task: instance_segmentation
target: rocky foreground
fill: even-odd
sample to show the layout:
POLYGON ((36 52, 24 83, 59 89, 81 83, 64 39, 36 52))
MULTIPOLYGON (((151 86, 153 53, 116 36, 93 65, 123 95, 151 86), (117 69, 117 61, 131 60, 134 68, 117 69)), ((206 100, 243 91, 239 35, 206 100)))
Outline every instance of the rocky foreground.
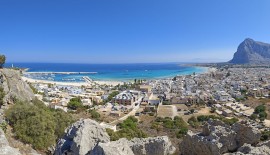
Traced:
POLYGON ((261 133, 250 125, 242 123, 236 123, 231 126, 229 126, 222 122, 217 120, 210 120, 205 124, 201 133, 196 134, 190 131, 188 133, 184 138, 181 144, 180 149, 183 155, 220 155, 224 154, 229 155, 240 155, 244 154, 255 155, 265 155, 270 154, 270 150, 269 145, 270 141, 262 143, 258 143, 260 142, 261 133))
POLYGON ((106 133, 105 129, 101 127, 98 123, 94 121, 89 119, 84 119, 86 120, 81 120, 75 123, 69 128, 66 130, 66 134, 63 138, 59 140, 54 154, 57 155, 167 155, 175 153, 175 149, 172 145, 168 137, 140 138, 135 138, 131 140, 128 140, 124 138, 117 141, 110 141, 109 135, 106 133))

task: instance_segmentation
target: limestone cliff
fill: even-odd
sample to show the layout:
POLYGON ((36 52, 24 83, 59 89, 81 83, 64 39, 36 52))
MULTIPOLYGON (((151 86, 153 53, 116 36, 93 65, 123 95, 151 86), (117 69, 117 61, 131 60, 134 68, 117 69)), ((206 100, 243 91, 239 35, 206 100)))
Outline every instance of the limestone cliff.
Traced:
POLYGON ((270 64, 270 44, 260 42, 247 38, 239 45, 237 50, 232 60, 228 62, 238 64, 258 64, 256 65, 265 64, 270 64))

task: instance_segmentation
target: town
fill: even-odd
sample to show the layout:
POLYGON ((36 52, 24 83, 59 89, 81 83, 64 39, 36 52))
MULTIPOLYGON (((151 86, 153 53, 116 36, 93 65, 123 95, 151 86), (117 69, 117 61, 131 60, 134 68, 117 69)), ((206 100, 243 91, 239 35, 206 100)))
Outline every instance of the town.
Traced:
POLYGON ((177 116, 181 117, 185 122, 189 122, 191 117, 203 115, 210 115, 221 116, 229 119, 236 118, 239 120, 246 120, 250 122, 259 129, 264 130, 270 126, 270 121, 267 116, 267 112, 256 113, 256 108, 268 106, 262 104, 269 102, 270 78, 270 69, 262 67, 258 68, 253 68, 225 67, 216 68, 209 68, 208 72, 200 74, 184 75, 171 78, 151 80, 145 80, 135 79, 134 81, 116 85, 115 86, 103 84, 103 85, 98 84, 94 81, 87 79, 88 84, 80 86, 71 86, 55 84, 35 83, 31 83, 37 98, 43 101, 48 106, 54 109, 61 109, 65 111, 76 111, 80 105, 72 104, 74 99, 78 99, 82 106, 94 110, 100 115, 103 119, 101 124, 107 128, 117 131, 117 124, 125 120, 130 116, 134 116, 140 120, 143 116, 147 115, 162 118, 169 118, 173 119, 177 116))

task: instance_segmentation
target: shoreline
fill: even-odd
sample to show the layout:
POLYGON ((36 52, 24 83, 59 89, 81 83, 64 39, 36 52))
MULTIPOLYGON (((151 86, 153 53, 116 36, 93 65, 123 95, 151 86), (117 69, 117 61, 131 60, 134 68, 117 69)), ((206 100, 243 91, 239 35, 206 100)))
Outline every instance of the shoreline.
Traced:
MULTIPOLYGON (((105 80, 107 79, 102 80, 90 79, 93 81, 85 82, 87 81, 82 82, 78 81, 74 82, 62 81, 56 81, 39 79, 35 79, 30 77, 22 76, 22 79, 27 82, 33 83, 50 84, 64 85, 71 86, 90 86, 95 84, 102 85, 110 85, 115 86, 119 84, 124 84, 125 82, 129 82, 133 81, 132 79, 122 80, 105 80)), ((197 68, 201 69, 200 70, 199 72, 196 72, 196 74, 203 74, 216 71, 216 68, 212 67, 198 66, 191 66, 197 68)), ((57 74, 67 74, 86 73, 94 73, 92 72, 27 72, 27 71, 23 73, 30 74, 48 74, 52 73, 57 74)), ((183 76, 190 75, 193 73, 185 73, 176 75, 171 75, 160 77, 153 78, 147 79, 147 78, 144 80, 156 80, 172 78, 175 76, 183 76)), ((136 79, 136 78, 137 77, 133 78, 136 79)))
POLYGON ((110 85, 115 86, 119 84, 123 84, 125 82, 117 81, 93 81, 92 83, 84 82, 63 82, 55 81, 43 80, 39 80, 30 78, 23 76, 22 75, 22 79, 26 82, 34 83, 47 84, 66 85, 64 86, 79 86, 77 87, 84 86, 90 86, 96 83, 97 84, 102 85, 107 84, 105 85, 110 85))

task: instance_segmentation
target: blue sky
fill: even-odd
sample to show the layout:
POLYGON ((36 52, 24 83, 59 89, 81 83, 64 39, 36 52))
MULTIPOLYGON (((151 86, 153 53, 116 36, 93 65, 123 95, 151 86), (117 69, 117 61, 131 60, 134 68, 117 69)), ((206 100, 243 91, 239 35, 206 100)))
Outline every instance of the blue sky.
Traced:
POLYGON ((270 43, 270 0, 174 0, 0 0, 0 53, 4 53, 7 57, 9 62, 62 62, 85 63, 122 63, 145 62, 178 62, 201 61, 205 62, 210 61, 226 61, 232 58, 233 54, 236 50, 239 43, 248 37, 253 39, 270 43))

